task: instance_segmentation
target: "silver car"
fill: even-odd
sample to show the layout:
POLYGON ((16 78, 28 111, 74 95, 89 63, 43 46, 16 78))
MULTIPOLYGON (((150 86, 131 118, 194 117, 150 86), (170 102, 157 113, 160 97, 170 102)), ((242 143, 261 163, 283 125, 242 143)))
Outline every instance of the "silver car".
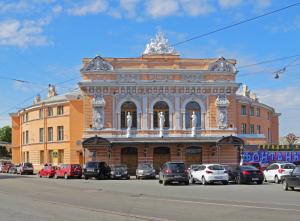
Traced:
POLYGON ((137 169, 136 170, 136 179, 146 178, 150 178, 155 179, 156 177, 155 171, 152 165, 148 163, 143 163, 139 164, 137 169))

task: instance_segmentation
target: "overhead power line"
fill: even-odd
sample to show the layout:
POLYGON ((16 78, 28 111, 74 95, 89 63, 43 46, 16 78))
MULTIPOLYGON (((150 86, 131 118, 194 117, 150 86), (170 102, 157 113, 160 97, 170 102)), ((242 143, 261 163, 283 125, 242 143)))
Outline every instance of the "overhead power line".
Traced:
POLYGON ((268 12, 264 14, 254 17, 247 19, 244 20, 233 24, 225 26, 220 28, 203 34, 193 37, 192 38, 181 41, 174 44, 171 46, 175 46, 183 44, 190 41, 204 37, 221 31, 232 28, 239 25, 252 21, 256 20, 260 18, 268 16, 288 9, 293 7, 298 6, 300 5, 300 2, 298 2, 293 4, 292 4, 276 10, 268 12))

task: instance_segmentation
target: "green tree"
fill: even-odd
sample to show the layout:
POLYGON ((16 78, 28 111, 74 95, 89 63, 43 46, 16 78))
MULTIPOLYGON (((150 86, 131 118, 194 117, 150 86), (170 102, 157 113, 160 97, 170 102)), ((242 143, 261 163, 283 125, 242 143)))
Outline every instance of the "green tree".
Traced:
POLYGON ((11 143, 11 140, 12 130, 10 126, 5 126, 1 128, 0 129, 0 141, 4 141, 10 143, 11 143))

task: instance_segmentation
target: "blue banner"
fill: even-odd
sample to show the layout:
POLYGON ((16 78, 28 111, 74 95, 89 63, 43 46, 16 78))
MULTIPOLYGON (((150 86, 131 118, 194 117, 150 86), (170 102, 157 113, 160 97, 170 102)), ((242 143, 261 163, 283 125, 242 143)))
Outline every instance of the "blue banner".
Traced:
POLYGON ((255 151, 253 152, 243 152, 242 155, 243 162, 259 162, 263 164, 267 164, 268 163, 284 161, 287 162, 291 162, 300 160, 300 151, 255 151))

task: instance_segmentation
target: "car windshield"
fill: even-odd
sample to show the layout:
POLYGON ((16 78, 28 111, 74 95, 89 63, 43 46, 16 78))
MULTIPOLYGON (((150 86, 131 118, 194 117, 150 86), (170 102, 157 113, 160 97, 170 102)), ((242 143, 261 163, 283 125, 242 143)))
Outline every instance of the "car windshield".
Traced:
POLYGON ((185 170, 185 164, 181 163, 171 163, 170 165, 169 163, 169 168, 173 171, 177 171, 181 172, 185 170))
POLYGON ((246 166, 241 166, 241 169, 244 170, 259 170, 255 167, 250 165, 246 166))
POLYGON ((220 165, 212 165, 207 167, 209 168, 207 169, 214 170, 224 170, 224 167, 220 165))
POLYGON ((295 167, 295 165, 293 164, 286 164, 282 165, 282 168, 285 169, 294 169, 295 167))
POLYGON ((74 168, 80 168, 82 167, 78 164, 72 164, 71 167, 74 168))
POLYGON ((144 170, 149 169, 147 170, 151 169, 152 169, 152 168, 151 164, 141 164, 140 166, 139 164, 139 169, 146 169, 144 170))
POLYGON ((113 168, 118 169, 127 169, 127 166, 123 165, 115 165, 117 166, 113 166, 113 168))
POLYGON ((95 168, 97 167, 97 162, 87 162, 86 165, 86 167, 95 168))
POLYGON ((32 164, 30 163, 24 163, 24 166, 28 167, 32 167, 32 164))

